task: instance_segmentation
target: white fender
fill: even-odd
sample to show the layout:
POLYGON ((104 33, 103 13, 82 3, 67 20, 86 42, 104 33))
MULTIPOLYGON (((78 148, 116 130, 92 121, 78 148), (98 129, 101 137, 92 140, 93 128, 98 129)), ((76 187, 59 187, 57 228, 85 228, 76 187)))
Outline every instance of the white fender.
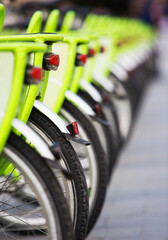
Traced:
POLYGON ((84 112, 90 116, 96 116, 95 112, 93 110, 87 102, 85 101, 80 97, 74 93, 69 90, 67 90, 65 94, 65 97, 72 102, 77 106, 84 112))
POLYGON ((126 71, 118 64, 116 62, 112 62, 109 67, 109 69, 119 80, 123 81, 127 81, 128 79, 128 75, 126 71))
POLYGON ((66 127, 65 123, 64 122, 54 111, 49 108, 43 103, 38 100, 35 100, 34 105, 35 108, 37 109, 46 116, 59 128, 61 132, 68 134, 70 134, 70 133, 66 127))
POLYGON ((63 120, 53 111, 49 108, 43 103, 37 100, 35 100, 34 105, 34 107, 42 113, 52 121, 54 125, 56 125, 59 129, 64 135, 66 138, 73 141, 82 144, 87 145, 91 144, 88 141, 84 140, 72 135, 67 128, 63 120))
POLYGON ((127 54, 129 53, 125 54, 123 54, 117 59, 117 63, 127 72, 128 71, 133 71, 138 66, 138 62, 137 60, 132 53, 127 54))
POLYGON ((101 103, 103 100, 101 95, 95 87, 91 84, 85 80, 83 79, 81 79, 79 85, 80 83, 80 85, 84 90, 85 88, 85 90, 96 102, 101 103))
POLYGON ((47 145, 38 134, 27 125, 20 120, 18 119, 13 119, 12 124, 13 127, 17 130, 33 144, 40 154, 43 157, 54 161, 55 159, 54 155, 52 154, 47 145))
POLYGON ((93 79, 103 87, 106 91, 111 93, 112 92, 114 91, 114 87, 115 88, 113 83, 107 78, 102 74, 98 72, 93 72, 93 76, 92 74, 93 79))

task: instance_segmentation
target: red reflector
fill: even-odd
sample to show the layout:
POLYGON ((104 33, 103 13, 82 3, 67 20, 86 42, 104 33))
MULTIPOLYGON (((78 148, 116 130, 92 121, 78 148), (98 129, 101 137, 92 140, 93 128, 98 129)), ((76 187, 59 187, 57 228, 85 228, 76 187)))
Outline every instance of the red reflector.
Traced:
POLYGON ((99 117, 101 116, 101 112, 100 105, 98 104, 95 105, 96 112, 99 117))
POLYGON ((36 67, 29 65, 26 66, 25 78, 24 83, 28 85, 34 84, 38 84, 42 79, 43 75, 42 69, 40 67, 36 67))
POLYGON ((79 58, 82 63, 86 63, 87 59, 87 55, 81 54, 79 58))
POLYGON ((81 54, 77 53, 75 63, 76 66, 84 66, 85 62, 86 64, 87 59, 87 55, 83 54, 81 54))
POLYGON ((45 70, 49 70, 47 71, 52 70, 57 70, 57 69, 59 65, 60 61, 59 55, 55 54, 51 52, 52 53, 48 52, 50 53, 45 53, 43 59, 43 69, 45 70))
POLYGON ((67 128, 72 135, 76 135, 79 134, 78 126, 76 121, 72 122, 71 124, 67 125, 67 128))
POLYGON ((103 46, 100 47, 100 52, 103 53, 105 52, 105 47, 103 46))
POLYGON ((92 48, 89 49, 88 57, 94 57, 96 52, 94 52, 96 51, 92 48))
POLYGON ((72 124, 73 126, 74 134, 77 135, 79 134, 78 126, 76 121, 75 120, 72 124))
POLYGON ((50 64, 55 65, 53 66, 58 66, 59 64, 59 55, 54 54, 50 56, 49 60, 50 64))
POLYGON ((31 77, 32 78, 36 80, 41 81, 42 79, 42 69, 38 67, 34 67, 32 68, 30 73, 31 77))

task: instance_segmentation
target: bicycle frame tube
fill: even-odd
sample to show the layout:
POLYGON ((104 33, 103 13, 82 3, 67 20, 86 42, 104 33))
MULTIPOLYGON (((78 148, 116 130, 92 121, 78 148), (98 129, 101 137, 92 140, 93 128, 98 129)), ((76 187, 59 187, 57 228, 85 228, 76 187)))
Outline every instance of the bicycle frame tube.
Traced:
POLYGON ((0 5, 0 33, 2 30, 4 21, 5 13, 5 9, 3 5, 1 3, 0 5))
POLYGON ((38 11, 36 11, 31 18, 29 24, 27 28, 27 31, 25 32, 30 33, 39 33, 41 29, 42 23, 42 12, 38 11))
MULTIPOLYGON (((85 68, 89 76, 90 75, 92 74, 92 70, 94 62, 94 57, 92 57, 87 59, 87 66, 73 67, 75 68, 74 71, 73 76, 69 90, 73 92, 73 93, 77 93, 79 89, 79 88, 86 91, 91 97, 93 97, 96 102, 102 102, 102 98, 98 91, 89 83, 85 77, 83 77, 85 68), (88 63, 89 60, 89 65, 88 63)), ((78 52, 84 54, 88 54, 88 44, 84 44, 79 47, 78 52)))
MULTIPOLYGON (((77 93, 77 92, 79 88, 79 82, 83 74, 84 68, 84 66, 74 66, 73 76, 72 77, 71 82, 69 86, 69 90, 75 93, 77 93)), ((77 47, 76 52, 80 54, 86 54, 87 56, 88 52, 88 44, 81 44, 77 47)))
POLYGON ((86 32, 86 34, 90 40, 89 48, 90 47, 94 49, 96 53, 94 57, 88 58, 88 59, 85 66, 84 67, 84 71, 82 77, 84 79, 90 83, 91 83, 93 79, 92 78, 92 74, 95 64, 97 56, 99 53, 100 49, 99 40, 98 42, 99 37, 98 35, 94 33, 90 33, 86 32))
POLYGON ((44 30, 43 32, 48 33, 46 32, 55 33, 57 25, 58 25, 59 18, 60 14, 59 10, 55 9, 51 11, 49 15, 45 25, 44 30))
POLYGON ((63 32, 68 32, 72 27, 75 17, 75 12, 73 11, 68 11, 66 14, 62 23, 61 30, 63 32))

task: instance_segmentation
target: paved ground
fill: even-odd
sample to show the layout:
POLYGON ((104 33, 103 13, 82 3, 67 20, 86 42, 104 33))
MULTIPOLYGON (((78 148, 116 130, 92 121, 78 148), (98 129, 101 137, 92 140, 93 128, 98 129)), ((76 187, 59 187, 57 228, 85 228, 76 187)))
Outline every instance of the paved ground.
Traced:
POLYGON ((168 43, 168 35, 166 39, 162 37, 159 43, 161 47, 161 58, 159 62, 160 68, 160 74, 152 83, 146 93, 139 116, 136 123, 135 128, 129 143, 120 158, 119 162, 108 190, 106 201, 101 215, 97 224, 87 240, 162 240, 168 240, 168 43))

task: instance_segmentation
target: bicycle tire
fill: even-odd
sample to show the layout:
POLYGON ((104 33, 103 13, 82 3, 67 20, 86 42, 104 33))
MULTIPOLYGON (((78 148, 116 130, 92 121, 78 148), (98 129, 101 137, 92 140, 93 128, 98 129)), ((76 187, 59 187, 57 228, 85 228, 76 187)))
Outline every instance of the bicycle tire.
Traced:
POLYGON ((76 220, 74 224, 76 239, 81 240, 85 239, 86 231, 87 231, 88 217, 89 206, 88 199, 87 185, 86 182, 82 167, 78 158, 72 146, 68 140, 63 136, 61 132, 58 128, 50 119, 36 109, 34 107, 29 118, 29 123, 31 123, 31 127, 33 127, 32 124, 33 124, 41 130, 52 142, 53 143, 55 142, 59 142, 61 147, 64 158, 63 158, 67 165, 73 176, 73 184, 75 185, 75 189, 74 194, 76 194, 75 198, 77 202, 76 220))
MULTIPOLYGON (((49 202, 44 204, 45 208, 50 208, 50 214, 47 219, 55 219, 54 223, 59 222, 60 231, 58 236, 55 235, 55 230, 53 235, 50 239, 56 240, 57 239, 65 240, 69 239, 70 240, 74 239, 74 235, 72 231, 72 226, 67 204, 61 189, 52 172, 48 166, 43 158, 34 150, 22 139, 13 133, 11 133, 5 146, 2 154, 4 154, 12 159, 12 164, 15 164, 19 170, 19 172, 26 174, 26 178, 33 182, 33 186, 35 184, 34 180, 35 179, 31 180, 31 177, 34 176, 38 179, 38 184, 35 188, 37 192, 41 185, 43 189, 43 192, 39 192, 38 196, 40 196, 42 202, 45 193, 49 202), (29 169, 30 176, 24 172, 29 169), (18 158, 21 163, 18 168, 18 158), (24 169, 26 165, 26 170, 24 169)), ((50 232, 56 227, 52 224, 50 232)))
POLYGON ((118 118, 120 133, 122 141, 121 148, 124 145, 126 140, 130 133, 133 117, 133 112, 132 108, 131 99, 129 92, 124 83, 122 82, 116 77, 111 74, 110 74, 109 78, 113 83, 115 86, 115 92, 109 95, 110 99, 114 105, 115 106, 118 118), (117 94, 118 96, 115 95, 117 94))
POLYGON ((87 116, 82 113, 79 109, 70 102, 67 100, 65 100, 62 108, 60 112, 61 116, 65 117, 65 110, 69 113, 77 120, 79 128, 79 133, 80 131, 80 126, 82 127, 85 132, 87 136, 87 139, 91 142, 91 146, 95 155, 97 170, 98 177, 97 179, 96 188, 97 186, 96 193, 96 197, 91 211, 89 211, 89 218, 87 234, 89 233, 95 224, 100 214, 105 199, 107 184, 108 175, 106 161, 104 157, 104 152, 97 134, 91 122, 87 117, 87 116))
MULTIPOLYGON (((101 118, 109 123, 110 125, 109 127, 105 126, 101 126, 103 130, 103 134, 105 135, 107 146, 108 153, 107 156, 107 162, 109 175, 108 178, 108 183, 110 179, 117 159, 120 143, 120 139, 118 131, 118 126, 115 113, 111 111, 112 107, 112 104, 111 106, 109 101, 109 107, 107 106, 103 103, 99 104, 101 105, 101 118)), ((98 103, 94 101, 92 97, 85 92, 80 90, 78 93, 91 107, 93 107, 98 103)))

